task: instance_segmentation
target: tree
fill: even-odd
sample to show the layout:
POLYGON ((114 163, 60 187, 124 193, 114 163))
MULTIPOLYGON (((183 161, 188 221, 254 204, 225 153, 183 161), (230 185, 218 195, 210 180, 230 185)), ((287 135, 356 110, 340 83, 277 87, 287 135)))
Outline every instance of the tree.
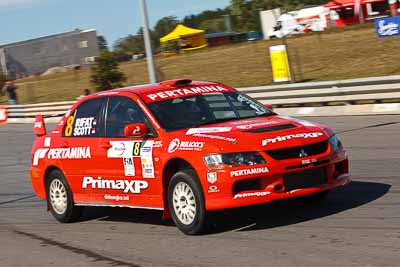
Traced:
MULTIPOLYGON (((203 29, 207 31, 207 29, 202 28, 202 24, 208 25, 213 24, 213 23, 209 21, 217 20, 220 20, 225 15, 228 13, 228 9, 218 9, 214 10, 207 10, 200 13, 196 15, 192 15, 186 16, 183 18, 182 23, 187 26, 194 28, 198 28, 203 29)), ((211 32, 215 30, 219 32, 219 27, 216 28, 218 29, 214 29, 217 22, 214 22, 214 26, 214 27, 207 32, 211 32)))
POLYGON ((98 37, 97 35, 97 40, 100 51, 109 51, 108 46, 108 44, 104 36, 100 35, 98 37))
POLYGON ((167 34, 173 30, 179 22, 176 16, 167 16, 169 17, 164 17, 157 21, 157 22, 154 28, 153 36, 159 40, 159 39, 167 34))
POLYGON ((136 34, 137 35, 128 35, 127 37, 121 38, 117 40, 114 46, 114 51, 120 54, 126 54, 130 55, 139 54, 144 54, 145 52, 144 40, 143 35, 143 29, 139 28, 136 34))
POLYGON ((209 33, 217 32, 221 32, 225 31, 226 25, 225 27, 225 22, 224 18, 217 18, 219 19, 215 19, 205 20, 201 22, 199 28, 209 33))
POLYGON ((303 3, 324 1, 322 0, 284 0, 286 1, 278 0, 231 0, 230 4, 228 8, 231 16, 234 28, 237 31, 243 32, 254 31, 261 31, 261 25, 259 12, 262 10, 267 10, 277 8, 279 7, 283 13, 290 11, 299 9, 303 7, 303 3))
POLYGON ((123 82, 126 81, 126 76, 120 71, 118 62, 116 56, 111 52, 107 51, 103 51, 100 56, 96 58, 95 63, 91 69, 91 82, 95 87, 96 91, 100 91, 107 90, 115 88, 123 87, 123 82))

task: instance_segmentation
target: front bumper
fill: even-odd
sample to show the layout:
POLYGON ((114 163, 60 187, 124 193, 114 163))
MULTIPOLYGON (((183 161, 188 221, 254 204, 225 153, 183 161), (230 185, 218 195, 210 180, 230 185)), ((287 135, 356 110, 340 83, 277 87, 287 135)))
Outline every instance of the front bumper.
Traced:
MULTIPOLYGON (((237 177, 231 177, 232 170, 226 171, 216 171, 217 180, 207 179, 203 188, 205 193, 206 207, 207 210, 216 210, 267 203, 276 200, 289 198, 312 194, 332 189, 337 187, 346 185, 350 183, 349 168, 347 153, 343 150, 332 153, 327 153, 317 156, 305 158, 275 161, 268 161, 266 165, 257 166, 257 168, 268 167, 268 172, 260 174, 248 175, 237 177), (288 174, 305 173, 313 173, 313 169, 324 173, 323 176, 324 180, 315 184, 297 187, 289 184, 285 178, 288 174), (246 186, 241 188, 236 185, 241 184, 251 184, 252 182, 257 183, 258 188, 246 186)), ((208 178, 210 171, 205 176, 208 178)), ((308 177, 313 180, 316 177, 308 177)))

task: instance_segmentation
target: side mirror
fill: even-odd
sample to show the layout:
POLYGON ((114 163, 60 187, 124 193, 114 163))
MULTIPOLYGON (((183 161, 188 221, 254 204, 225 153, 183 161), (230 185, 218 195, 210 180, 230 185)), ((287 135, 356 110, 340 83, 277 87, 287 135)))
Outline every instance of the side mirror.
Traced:
POLYGON ((46 128, 43 115, 38 115, 35 117, 34 128, 34 133, 39 137, 46 135, 46 128))
POLYGON ((271 104, 264 104, 264 107, 268 109, 269 110, 273 111, 273 108, 271 104))
POLYGON ((143 137, 147 135, 149 131, 149 130, 146 124, 142 123, 136 123, 132 124, 129 124, 125 126, 124 131, 124 135, 127 137, 143 137))

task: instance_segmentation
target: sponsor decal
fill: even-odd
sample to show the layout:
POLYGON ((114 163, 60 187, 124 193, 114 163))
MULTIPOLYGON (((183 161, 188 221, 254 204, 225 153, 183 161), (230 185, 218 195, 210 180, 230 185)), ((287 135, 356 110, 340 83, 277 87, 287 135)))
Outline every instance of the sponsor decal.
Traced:
POLYGON ((112 195, 106 194, 104 197, 105 200, 122 201, 129 201, 129 195, 112 195))
POLYGON ((71 112, 71 110, 68 110, 64 116, 66 118, 68 118, 70 116, 71 112))
POLYGON ((280 136, 273 138, 266 139, 262 140, 262 146, 265 146, 269 144, 270 143, 274 143, 288 140, 300 138, 306 139, 311 138, 317 138, 324 135, 323 134, 322 132, 312 132, 310 133, 304 133, 288 135, 284 136, 280 136))
POLYGON ((126 148, 125 143, 121 142, 122 143, 116 143, 115 146, 113 144, 113 148, 116 156, 117 155, 118 157, 121 156, 121 158, 126 150, 126 148))
POLYGON ((163 145, 162 141, 155 141, 153 145, 153 148, 161 148, 163 145))
POLYGON ((90 147, 74 147, 72 148, 60 148, 50 149, 47 156, 48 159, 87 159, 91 158, 91 154, 90 147))
POLYGON ((174 138, 176 139, 173 139, 170 143, 168 147, 168 151, 169 153, 173 153, 173 152, 177 151, 180 145, 180 139, 178 138, 174 138))
POLYGON ((42 159, 46 158, 46 154, 48 159, 89 159, 91 158, 91 154, 90 147, 72 147, 70 148, 56 148, 48 149, 50 148, 39 149, 34 153, 33 160, 33 164, 34 166, 38 165, 40 159, 42 159))
MULTIPOLYGON (((397 16, 393 17, 377 19, 375 21, 375 27, 378 37, 396 36, 400 35, 400 18, 397 16)), ((393 1, 395 3, 398 1, 393 1)), ((391 1, 389 1, 389 5, 390 3, 391 1)))
MULTIPOLYGON (((155 178, 154 166, 153 161, 153 148, 155 143, 152 139, 151 141, 144 141, 146 142, 138 141, 110 141, 111 146, 112 147, 108 149, 107 154, 107 158, 131 158, 140 157, 143 178, 155 178)), ((163 144, 158 140, 158 146, 163 144)), ((133 176, 132 174, 128 176, 133 176)))
POLYGON ((257 174, 261 174, 268 173, 269 171, 267 167, 260 167, 258 168, 252 168, 239 170, 231 171, 230 174, 231 177, 237 177, 251 175, 257 174))
POLYGON ((211 139, 220 140, 226 141, 234 143, 238 140, 235 138, 226 137, 217 135, 203 134, 193 134, 193 136, 207 138, 211 139))
POLYGON ((42 128, 43 123, 41 122, 43 121, 37 121, 39 122, 34 122, 34 128, 42 128))
POLYGON ((273 124, 276 124, 276 122, 273 122, 270 121, 266 122, 261 122, 248 124, 244 125, 240 125, 235 128, 237 128, 243 130, 247 130, 252 129, 258 127, 265 126, 273 124))
POLYGON ((154 168, 153 161, 153 147, 154 141, 145 141, 143 145, 140 152, 141 158, 142 174, 143 178, 155 178, 154 168))
POLYGON ((127 193, 140 194, 143 189, 147 189, 149 184, 145 181, 135 180, 124 180, 122 179, 118 180, 108 179, 104 179, 101 177, 96 178, 98 179, 93 179, 95 178, 88 176, 84 176, 82 184, 82 188, 87 189, 85 188, 98 189, 105 189, 120 190, 124 192, 122 193, 127 193))
POLYGON ((208 128, 193 128, 189 129, 186 133, 186 135, 198 134, 209 133, 216 133, 227 132, 231 131, 232 127, 210 127, 208 128))
POLYGON ((192 150, 200 151, 202 150, 204 146, 204 142, 198 142, 186 141, 182 141, 178 138, 174 138, 170 143, 168 147, 168 153, 172 153, 178 150, 185 150, 194 151, 192 150))
POLYGON ((96 129, 94 127, 97 123, 95 118, 93 117, 90 117, 86 118, 80 118, 76 119, 75 123, 74 128, 73 136, 86 136, 91 135, 96 133, 96 129))
POLYGON ((260 197, 265 196, 270 194, 270 192, 251 192, 249 193, 240 193, 235 195, 234 198, 235 199, 245 198, 250 197, 260 197))
POLYGON ((44 147, 50 147, 51 143, 51 137, 45 137, 44 142, 44 147))
POLYGON ((64 134, 66 137, 75 136, 89 136, 95 134, 96 134, 96 130, 95 125, 97 124, 96 119, 97 118, 91 117, 83 118, 79 118, 75 120, 75 116, 69 116, 67 120, 65 129, 64 130, 64 134))
POLYGON ((33 161, 32 165, 35 166, 37 166, 39 162, 39 159, 41 159, 45 158, 46 154, 47 153, 49 149, 47 148, 43 149, 40 149, 36 150, 33 157, 33 161))
POLYGON ((231 89, 225 88, 218 85, 214 86, 215 85, 211 86, 201 86, 189 88, 182 88, 155 93, 151 94, 147 94, 146 96, 149 101, 150 102, 167 99, 174 98, 184 97, 206 93, 221 92, 225 92, 232 91, 231 89))
POLYGON ((240 102, 248 105, 256 111, 256 114, 264 114, 266 109, 262 106, 249 99, 243 95, 238 95, 237 100, 240 102))
POLYGON ((313 163, 317 162, 317 159, 305 159, 307 160, 302 160, 302 165, 310 164, 313 163))
POLYGON ((212 184, 214 184, 217 180, 217 173, 215 172, 211 172, 207 173, 207 181, 212 184))
POLYGON ((128 158, 134 156, 139 156, 140 152, 141 142, 127 141, 110 141, 111 148, 108 149, 107 153, 107 157, 110 158, 128 158))
POLYGON ((209 187, 208 192, 209 193, 218 193, 220 191, 218 187, 215 185, 213 185, 209 187))
POLYGON ((123 158, 124 170, 125 176, 135 176, 135 171, 134 162, 132 157, 127 157, 129 158, 123 158))

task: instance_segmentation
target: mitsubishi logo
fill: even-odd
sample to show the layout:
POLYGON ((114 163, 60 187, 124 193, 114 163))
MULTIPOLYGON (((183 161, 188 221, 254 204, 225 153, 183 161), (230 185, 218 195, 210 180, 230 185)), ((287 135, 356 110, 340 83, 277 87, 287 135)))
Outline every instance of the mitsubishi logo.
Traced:
POLYGON ((305 149, 301 148, 299 155, 300 158, 305 157, 309 156, 308 155, 304 150, 305 149))

